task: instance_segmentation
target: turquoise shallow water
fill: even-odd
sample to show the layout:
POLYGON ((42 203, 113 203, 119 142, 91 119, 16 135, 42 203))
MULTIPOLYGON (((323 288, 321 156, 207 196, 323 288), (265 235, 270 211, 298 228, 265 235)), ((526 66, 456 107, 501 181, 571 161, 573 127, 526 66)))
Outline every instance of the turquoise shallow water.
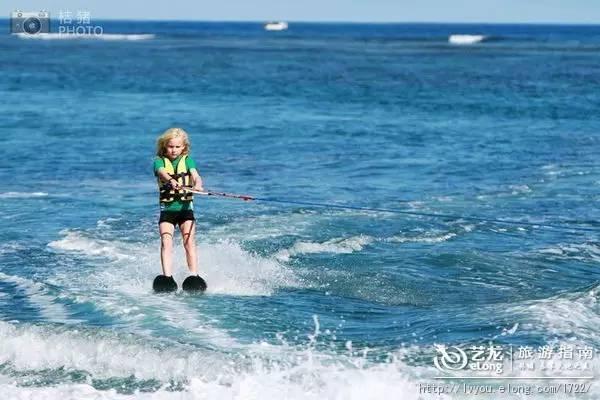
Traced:
MULTIPOLYGON (((284 34, 265 33, 258 24, 102 22, 105 32, 130 35, 127 40, 29 40, 8 36, 0 37, 2 105, 0 219, 0 385, 9 398, 347 398, 442 398, 418 392, 419 384, 435 382, 434 344, 528 346, 570 344, 595 348, 600 343, 598 297, 600 168, 599 71, 600 27, 436 25, 293 24, 284 34), (446 218, 197 197, 199 264, 210 288, 203 297, 152 294, 149 284, 160 269, 156 226, 158 207, 151 167, 156 136, 174 124, 191 133, 192 153, 209 189, 267 198, 458 215, 446 218), (473 221, 460 215, 560 225, 563 229, 473 221), (486 34, 484 41, 466 47, 448 43, 450 34, 486 34)), ((185 259, 180 247, 176 252, 177 280, 185 278, 185 259)), ((582 396, 596 399, 598 387, 582 396)), ((469 398, 460 392, 446 398, 469 398)))

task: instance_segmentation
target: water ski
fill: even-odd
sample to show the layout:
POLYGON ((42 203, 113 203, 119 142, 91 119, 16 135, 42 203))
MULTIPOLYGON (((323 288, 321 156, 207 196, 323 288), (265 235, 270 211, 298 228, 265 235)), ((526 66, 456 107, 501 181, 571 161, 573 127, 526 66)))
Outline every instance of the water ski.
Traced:
POLYGON ((204 279, 199 276, 189 276, 183 281, 182 286, 182 290, 189 292, 201 292, 206 291, 207 285, 204 279))
POLYGON ((177 290, 177 284, 172 276, 168 277, 164 275, 157 275, 153 282, 153 287, 154 291, 159 292, 171 292, 177 290))

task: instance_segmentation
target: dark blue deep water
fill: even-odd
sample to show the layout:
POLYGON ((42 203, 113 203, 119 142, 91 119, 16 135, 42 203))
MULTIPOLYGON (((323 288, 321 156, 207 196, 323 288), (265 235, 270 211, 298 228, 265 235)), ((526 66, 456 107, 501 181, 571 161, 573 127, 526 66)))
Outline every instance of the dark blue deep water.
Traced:
MULTIPOLYGON (((510 346, 595 348, 600 346, 600 271, 600 26, 291 24, 286 32, 266 32, 259 23, 100 22, 105 36, 73 40, 55 35, 33 38, 0 35, 0 222, 0 389, 9 399, 280 399, 599 398, 600 388, 592 385, 586 393, 472 396, 462 392, 443 396, 419 392, 424 384, 455 383, 434 366, 435 344, 465 348, 491 345, 510 346), (273 199, 408 211, 412 214, 200 197, 195 199, 200 269, 210 287, 204 296, 152 294, 150 281, 160 272, 157 193, 152 168, 156 137, 173 125, 189 131, 194 156, 208 189, 273 199), (455 44, 457 34, 484 35, 470 44, 455 44), (520 221, 527 224, 501 224, 488 219, 520 221)), ((185 256, 179 244, 175 253, 176 280, 185 278, 185 256)), ((568 371, 504 371, 505 376, 535 377, 568 371)), ((592 377, 599 367, 595 356, 578 375, 592 377)), ((515 382, 480 379, 481 385, 515 382)))

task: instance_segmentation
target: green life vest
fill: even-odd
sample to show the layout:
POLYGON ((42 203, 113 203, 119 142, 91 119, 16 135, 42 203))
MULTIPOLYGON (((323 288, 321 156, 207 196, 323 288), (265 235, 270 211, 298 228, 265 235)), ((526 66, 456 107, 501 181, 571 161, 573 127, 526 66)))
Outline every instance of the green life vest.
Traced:
MULTIPOLYGON (((191 175, 187 168, 186 163, 187 155, 183 155, 178 162, 176 169, 167 157, 162 158, 166 172, 182 186, 191 187, 191 175)), ((193 194, 182 189, 176 190, 172 188, 170 184, 161 182, 160 176, 158 180, 160 203, 170 203, 176 200, 183 201, 193 201, 193 194)))

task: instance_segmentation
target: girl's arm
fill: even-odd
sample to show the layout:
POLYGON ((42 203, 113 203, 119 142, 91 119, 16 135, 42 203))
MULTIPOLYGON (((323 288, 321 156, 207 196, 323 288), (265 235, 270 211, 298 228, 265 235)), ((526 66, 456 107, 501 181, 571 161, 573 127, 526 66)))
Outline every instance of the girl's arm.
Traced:
POLYGON ((177 189, 181 188, 177 180, 173 179, 166 170, 166 169, 162 167, 158 169, 157 174, 163 182, 171 184, 173 188, 177 189))
POLYGON ((192 176, 193 182, 194 184, 193 189, 199 191, 204 191, 202 178, 201 178, 196 169, 192 169, 191 168, 190 173, 192 176))

